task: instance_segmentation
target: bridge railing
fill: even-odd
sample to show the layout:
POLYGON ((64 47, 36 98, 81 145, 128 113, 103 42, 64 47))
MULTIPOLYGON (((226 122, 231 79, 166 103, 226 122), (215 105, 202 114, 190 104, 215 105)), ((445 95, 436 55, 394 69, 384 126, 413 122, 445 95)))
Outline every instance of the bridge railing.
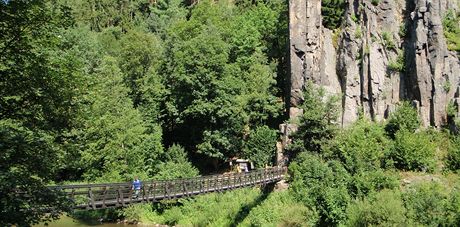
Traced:
POLYGON ((125 206, 129 204, 142 202, 155 201, 185 197, 212 192, 218 192, 243 187, 266 184, 276 182, 282 179, 286 172, 286 168, 276 167, 252 171, 245 173, 231 173, 219 175, 213 175, 198 177, 171 180, 153 181, 144 181, 138 194, 133 190, 131 182, 121 183, 93 184, 70 185, 58 186, 50 186, 49 188, 56 190, 63 191, 74 204, 76 209, 101 209, 111 207, 125 206))

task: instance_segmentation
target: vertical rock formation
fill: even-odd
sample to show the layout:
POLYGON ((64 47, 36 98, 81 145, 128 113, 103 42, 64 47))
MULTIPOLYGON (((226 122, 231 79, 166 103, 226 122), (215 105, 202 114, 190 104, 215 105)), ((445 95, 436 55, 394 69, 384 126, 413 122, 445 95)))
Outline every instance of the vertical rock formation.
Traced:
POLYGON ((401 100, 409 100, 417 107, 424 125, 439 127, 446 124, 446 107, 451 100, 458 100, 459 92, 460 62, 455 52, 448 50, 443 32, 442 19, 449 8, 456 11, 460 0, 381 0, 376 3, 369 0, 349 0, 347 4, 342 27, 334 31, 323 27, 321 21, 321 0, 289 0, 290 31, 291 87, 289 109, 291 119, 295 119, 301 112, 299 106, 302 101, 302 91, 307 80, 325 88, 329 95, 342 95, 342 107, 341 122, 344 127, 357 119, 360 112, 372 119, 378 121, 385 120, 401 100))
POLYGON ((409 58, 408 61, 409 66, 407 75, 412 86, 408 89, 409 97, 410 98, 419 102, 419 111, 425 126, 431 125, 437 127, 441 126, 446 123, 446 109, 449 101, 458 96, 456 92, 458 88, 460 72, 459 60, 454 52, 448 51, 445 38, 443 32, 442 19, 448 8, 454 9, 458 6, 458 2, 445 0, 414 0, 410 10, 411 10, 409 21, 410 27, 410 37, 407 50, 409 58))

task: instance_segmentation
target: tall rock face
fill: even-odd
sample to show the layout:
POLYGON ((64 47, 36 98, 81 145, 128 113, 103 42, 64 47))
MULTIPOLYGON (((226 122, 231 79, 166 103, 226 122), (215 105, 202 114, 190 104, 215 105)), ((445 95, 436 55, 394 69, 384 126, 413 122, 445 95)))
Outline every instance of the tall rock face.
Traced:
POLYGON ((290 115, 293 119, 301 113, 299 106, 302 101, 302 94, 306 81, 310 81, 325 88, 329 95, 338 95, 342 97, 341 123, 344 127, 357 120, 360 112, 372 119, 380 121, 388 117, 400 102, 404 100, 411 101, 418 109, 424 125, 439 127, 447 123, 446 110, 450 101, 459 104, 460 62, 456 52, 448 51, 443 31, 442 20, 448 10, 458 10, 460 0, 349 0, 346 4, 346 9, 342 26, 334 31, 330 30, 322 25, 321 0, 289 0, 290 20, 290 48, 291 70, 290 115))

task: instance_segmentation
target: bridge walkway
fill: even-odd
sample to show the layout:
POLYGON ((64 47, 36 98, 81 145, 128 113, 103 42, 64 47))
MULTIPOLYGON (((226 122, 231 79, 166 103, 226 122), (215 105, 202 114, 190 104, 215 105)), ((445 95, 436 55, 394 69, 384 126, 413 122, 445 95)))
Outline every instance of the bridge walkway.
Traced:
POLYGON ((149 181, 143 182, 141 189, 136 198, 131 182, 121 183, 87 184, 75 185, 51 186, 48 188, 65 193, 70 200, 75 204, 73 209, 84 209, 88 210, 97 209, 103 209, 111 207, 120 207, 135 203, 150 202, 157 202, 161 200, 195 196, 196 195, 214 192, 220 192, 245 187, 268 184, 277 182, 283 179, 287 168, 275 167, 265 169, 257 170, 246 173, 233 173, 218 175, 211 175, 192 178, 158 181, 149 181))

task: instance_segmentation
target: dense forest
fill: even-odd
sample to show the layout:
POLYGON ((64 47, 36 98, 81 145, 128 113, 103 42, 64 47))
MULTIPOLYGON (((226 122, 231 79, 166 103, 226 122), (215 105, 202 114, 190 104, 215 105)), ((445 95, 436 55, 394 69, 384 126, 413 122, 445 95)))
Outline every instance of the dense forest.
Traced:
MULTIPOLYGON (((46 185, 88 182, 126 182, 138 176, 143 180, 175 179, 225 171, 227 160, 237 157, 251 159, 257 168, 274 165, 279 124, 287 122, 285 101, 288 82, 288 2, 283 0, 117 0, 0 0, 0 226, 25 226, 57 218, 63 212, 68 212, 76 218, 115 217, 146 223, 194 226, 337 226, 401 225, 460 226, 460 140, 456 126, 439 130, 422 127, 417 111, 404 101, 386 122, 373 122, 363 116, 350 127, 343 129, 336 123, 338 97, 327 97, 320 87, 309 84, 304 95, 303 114, 298 120, 299 129, 289 147, 289 190, 270 193, 262 189, 246 189, 155 204, 134 205, 123 209, 72 213, 65 199, 47 189, 46 185)), ((334 11, 324 18, 326 24, 339 24, 342 11, 334 11)), ((324 1, 325 11, 343 6, 344 1, 324 1)), ((453 23, 452 35, 459 31, 458 26, 453 23)), ((448 117, 459 125, 454 113, 448 117)), ((458 15, 448 15, 458 21, 458 15)))

